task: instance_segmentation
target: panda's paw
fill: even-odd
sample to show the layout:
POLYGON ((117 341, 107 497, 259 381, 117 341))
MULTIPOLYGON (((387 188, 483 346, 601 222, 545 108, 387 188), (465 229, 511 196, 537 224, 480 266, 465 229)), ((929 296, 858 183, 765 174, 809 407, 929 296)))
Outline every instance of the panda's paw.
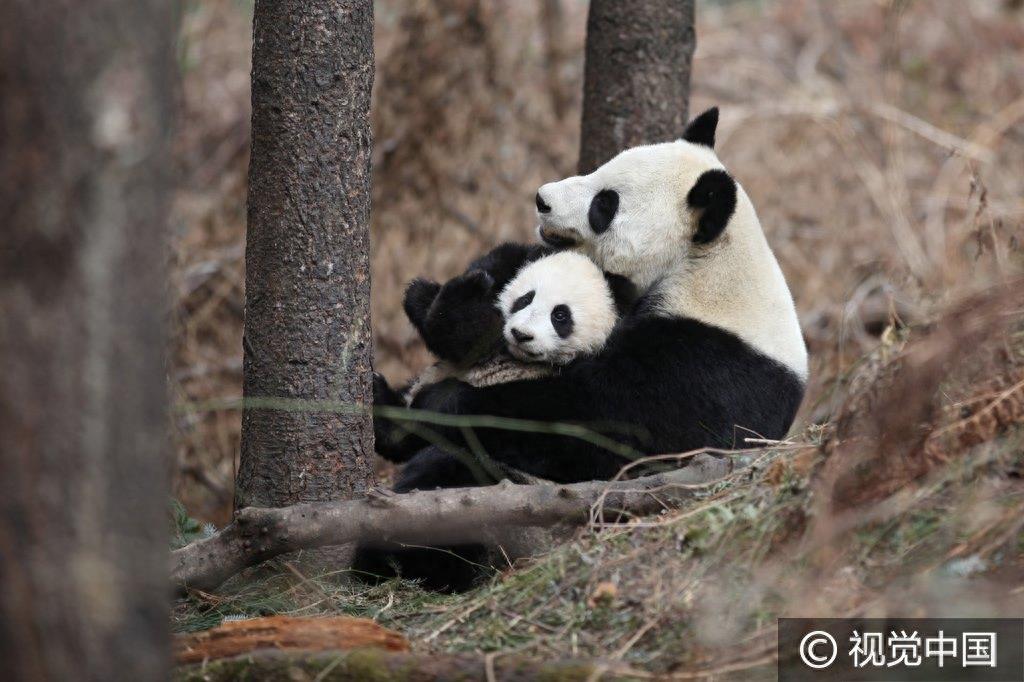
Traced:
POLYGON ((431 306, 420 333, 428 349, 439 358, 460 366, 468 366, 489 355, 501 341, 502 317, 494 302, 494 278, 483 270, 472 270, 448 281, 441 289, 431 306))
POLYGON ((439 283, 423 278, 415 278, 407 287, 404 295, 403 308, 408 318, 417 329, 422 330, 430 307, 443 287, 439 283))
POLYGON ((405 402, 402 394, 392 388, 381 374, 374 372, 373 377, 373 399, 374 411, 372 417, 376 451, 380 456, 389 461, 400 463, 408 460, 415 449, 413 445, 408 446, 404 445, 406 433, 393 418, 393 414, 381 413, 387 411, 405 407, 405 402))
POLYGON ((394 491, 380 486, 375 486, 366 491, 366 502, 371 506, 384 508, 392 506, 393 498, 396 494, 394 491))

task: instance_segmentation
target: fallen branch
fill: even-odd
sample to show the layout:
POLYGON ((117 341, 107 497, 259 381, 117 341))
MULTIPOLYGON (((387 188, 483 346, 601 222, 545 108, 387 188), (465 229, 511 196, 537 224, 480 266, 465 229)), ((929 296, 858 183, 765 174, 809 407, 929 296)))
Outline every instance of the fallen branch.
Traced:
POLYGON ((399 633, 385 628, 370 619, 346 617, 294 617, 278 615, 237 621, 227 621, 216 627, 198 632, 175 635, 173 645, 175 662, 179 664, 199 663, 228 658, 265 650, 314 652, 372 648, 396 652, 406 652, 410 650, 409 642, 399 633))
POLYGON ((245 508, 236 512, 233 522, 214 535, 172 552, 171 583, 179 592, 187 588, 212 589, 241 570, 281 554, 302 549, 346 544, 369 539, 419 544, 494 540, 501 530, 513 527, 545 527, 560 523, 586 524, 593 506, 600 501, 605 517, 621 513, 644 514, 662 510, 667 502, 694 497, 698 486, 713 482, 750 463, 755 455, 749 453, 720 458, 703 452, 692 457, 687 467, 632 480, 591 482, 563 485, 552 484, 516 485, 506 482, 493 486, 395 494, 377 491, 363 499, 335 502, 309 503, 280 508, 245 508))

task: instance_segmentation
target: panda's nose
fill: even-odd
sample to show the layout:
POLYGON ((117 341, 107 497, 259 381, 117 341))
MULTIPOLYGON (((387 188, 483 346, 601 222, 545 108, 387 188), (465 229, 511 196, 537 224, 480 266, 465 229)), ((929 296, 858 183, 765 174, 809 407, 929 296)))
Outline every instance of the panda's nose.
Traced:
POLYGON ((522 343, 533 340, 534 338, 533 336, 519 330, 515 328, 511 328, 511 333, 517 343, 522 343))
POLYGON ((538 212, 545 214, 551 212, 551 206, 546 203, 538 191, 535 197, 535 202, 538 212))

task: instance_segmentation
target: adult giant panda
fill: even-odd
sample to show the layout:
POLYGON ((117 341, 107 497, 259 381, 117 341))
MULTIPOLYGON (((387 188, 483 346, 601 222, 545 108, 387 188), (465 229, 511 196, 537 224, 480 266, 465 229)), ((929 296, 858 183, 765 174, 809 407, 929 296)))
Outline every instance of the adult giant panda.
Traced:
MULTIPOLYGON (((745 446, 745 437, 784 438, 802 399, 807 377, 807 354, 789 288, 764 235, 752 203, 713 151, 719 110, 713 108, 689 123, 682 140, 627 149, 592 173, 543 185, 536 196, 540 239, 553 246, 581 249, 605 271, 629 278, 645 294, 615 328, 601 353, 552 377, 480 388, 450 381, 423 389, 412 406, 455 414, 494 415, 544 421, 627 425, 634 428, 609 433, 644 453, 680 452, 704 447, 733 448, 745 446)), ((611 478, 625 463, 622 457, 580 439, 545 434, 478 429, 478 435, 491 457, 540 477, 565 482, 611 478)))
MULTIPOLYGON (((645 454, 674 453, 708 447, 728 449, 745 446, 745 437, 784 438, 801 402, 807 378, 807 356, 790 292, 747 195, 725 168, 713 150, 719 111, 711 109, 690 123, 681 140, 627 149, 592 173, 543 185, 536 196, 540 238, 551 246, 582 250, 605 271, 629 278, 644 294, 613 330, 601 352, 572 365, 553 376, 481 388, 450 380, 422 388, 411 407, 454 414, 491 415, 541 421, 585 423, 645 454)), ((625 458, 585 440, 556 434, 477 428, 474 434, 487 453, 502 464, 544 479, 567 482, 612 478, 626 462, 625 458)), ((432 460, 412 475, 426 487, 445 479, 457 463, 440 451, 427 450, 432 460)), ((435 569, 429 562, 402 572, 408 576, 424 575, 435 569)), ((443 436, 462 444, 462 431, 450 428, 443 436)))

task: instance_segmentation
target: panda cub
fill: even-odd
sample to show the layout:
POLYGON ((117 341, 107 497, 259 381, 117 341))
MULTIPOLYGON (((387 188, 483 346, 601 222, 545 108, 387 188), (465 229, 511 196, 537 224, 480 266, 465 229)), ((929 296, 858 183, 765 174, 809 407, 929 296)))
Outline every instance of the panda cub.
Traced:
POLYGON ((446 360, 435 364, 418 377, 405 396, 408 405, 421 386, 453 377, 477 387, 552 374, 556 366, 565 365, 582 355, 597 353, 602 348, 618 317, 613 288, 598 267, 584 255, 562 251, 525 265, 499 295, 497 305, 503 319, 502 339, 504 347, 482 362, 462 370, 446 360))
MULTIPOLYGON (((496 306, 502 317, 501 342, 489 356, 467 367, 442 359, 425 370, 400 393, 389 387, 380 376, 375 379, 375 405, 408 406, 423 387, 450 378, 458 379, 472 386, 480 387, 549 376, 578 358, 595 355, 601 350, 619 318, 636 298, 635 288, 625 279, 603 273, 594 262, 582 254, 567 251, 552 253, 523 266, 499 293, 496 306)), ((384 419, 376 421, 377 452, 390 461, 406 462, 422 444, 406 437, 403 430, 384 419)))

